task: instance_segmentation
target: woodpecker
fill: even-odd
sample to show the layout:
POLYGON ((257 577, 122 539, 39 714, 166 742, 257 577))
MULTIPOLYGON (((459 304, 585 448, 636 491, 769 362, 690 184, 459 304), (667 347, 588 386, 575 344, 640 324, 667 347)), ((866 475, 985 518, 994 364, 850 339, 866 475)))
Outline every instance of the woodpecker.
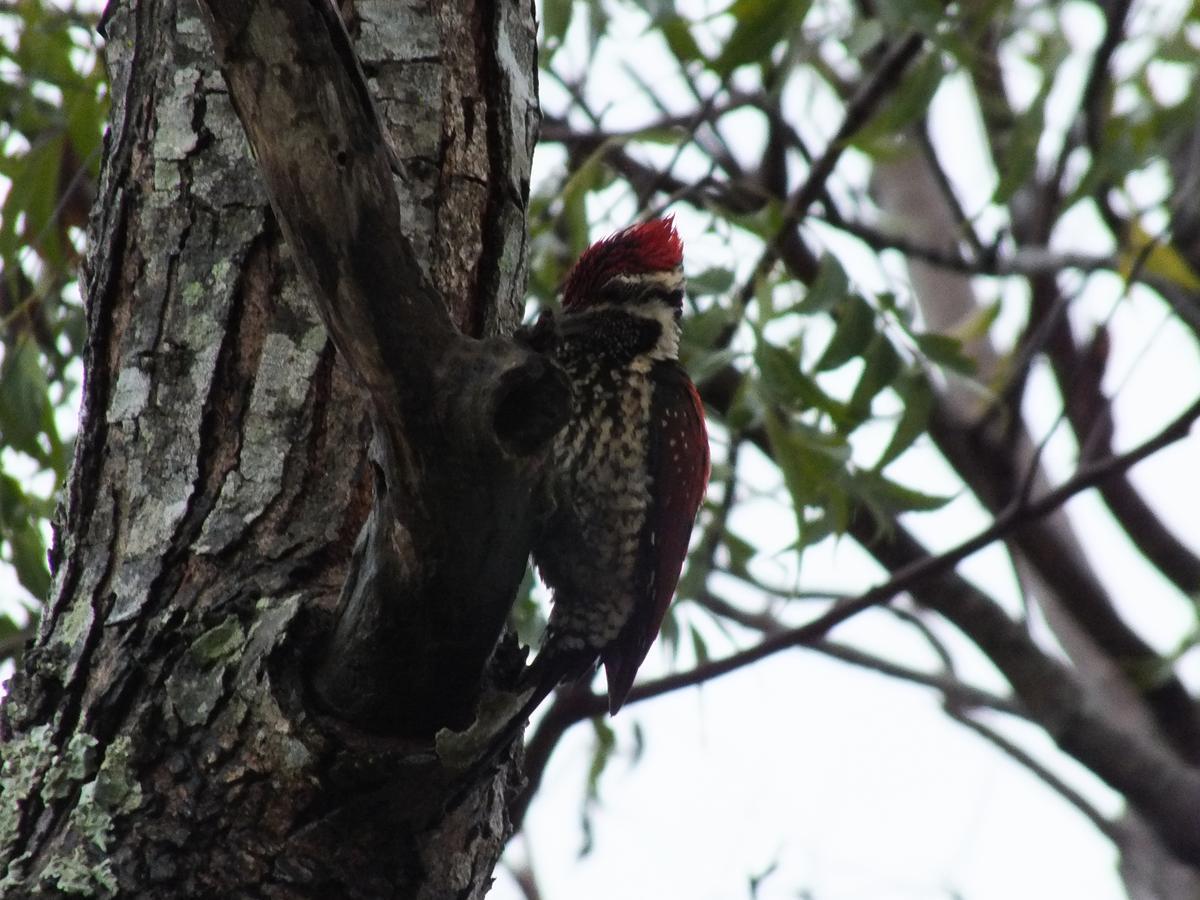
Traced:
MULTIPOLYGON (((618 712, 660 627, 675 590, 710 472, 709 448, 701 400, 678 359, 684 287, 682 243, 670 218, 639 223, 594 244, 581 255, 565 282, 550 355, 568 376, 573 398, 569 420, 553 442, 544 487, 548 512, 533 547, 533 559, 552 594, 552 610, 540 651, 527 673, 539 701, 561 681, 581 677, 602 661, 606 672, 610 714, 618 712)), ((541 320, 533 330, 546 330, 541 320)))

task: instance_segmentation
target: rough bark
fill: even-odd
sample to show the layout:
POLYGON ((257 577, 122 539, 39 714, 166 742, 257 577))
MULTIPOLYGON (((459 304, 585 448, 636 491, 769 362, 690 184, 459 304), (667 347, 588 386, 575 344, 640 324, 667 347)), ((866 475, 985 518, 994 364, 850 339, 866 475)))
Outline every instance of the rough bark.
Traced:
MULTIPOLYGON (((536 107, 532 9, 518 4, 358 4, 345 12, 384 128, 394 177, 375 182, 399 220, 330 223, 349 237, 357 272, 376 262, 380 280, 359 286, 375 318, 346 324, 335 317, 353 308, 311 291, 300 275, 347 282, 344 251, 324 234, 307 235, 300 267, 274 216, 198 11, 186 0, 115 4, 107 25, 113 111, 85 275, 89 330, 81 430, 53 553, 54 585, 44 619, 4 709, 4 766, 0 792, 0 893, 14 898, 38 892, 150 896, 482 897, 509 829, 505 811, 506 766, 447 813, 448 773, 432 751, 435 728, 469 719, 483 668, 521 572, 511 573, 527 523, 526 472, 547 423, 504 422, 506 390, 545 387, 536 359, 512 345, 465 341, 450 323, 473 337, 506 333, 518 320, 524 277, 523 216, 536 107), (451 667, 453 689, 437 690, 444 662, 410 651, 464 617, 476 601, 491 611, 451 667), (375 691, 365 709, 342 709, 337 689, 314 701, 312 671, 346 664, 338 653, 372 654, 350 683, 375 691), (427 349, 414 361, 385 360, 386 392, 361 363, 373 331, 393 355, 421 337, 427 349), (463 414, 454 436, 469 433, 484 444, 437 460, 447 413, 463 414), (356 591, 373 604, 372 634, 338 627, 353 612, 356 591), (429 385, 463 398, 422 412, 417 391, 429 385), (403 703, 380 710, 381 679, 395 678, 403 703), (495 516, 506 515, 502 556, 477 547, 498 529, 495 516), (495 489, 460 506, 467 492, 498 471, 506 476, 495 489), (396 240, 412 248, 403 261, 372 256, 396 240), (480 394, 477 383, 498 372, 516 380, 480 394), (463 534, 444 531, 473 516, 481 519, 463 534), (479 565, 457 566, 456 545, 479 565), (439 370, 429 370, 436 349, 446 350, 439 370), (491 415, 485 438, 470 429, 491 415), (411 446, 416 464, 394 458, 411 446), (449 501, 433 492, 457 483, 449 501)), ((310 15, 331 21, 315 1, 310 15)))

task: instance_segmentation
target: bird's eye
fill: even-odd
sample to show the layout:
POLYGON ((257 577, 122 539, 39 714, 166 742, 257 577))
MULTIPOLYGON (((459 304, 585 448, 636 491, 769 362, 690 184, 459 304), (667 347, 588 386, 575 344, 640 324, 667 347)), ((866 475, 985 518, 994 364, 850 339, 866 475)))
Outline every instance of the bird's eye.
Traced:
POLYGON ((667 290, 658 285, 650 285, 636 299, 641 303, 657 302, 674 310, 677 316, 681 313, 683 302, 683 291, 679 289, 673 290, 667 290))
POLYGON ((602 303, 621 304, 638 301, 639 297, 639 290, 637 286, 619 278, 615 278, 605 283, 597 294, 597 300, 602 303))

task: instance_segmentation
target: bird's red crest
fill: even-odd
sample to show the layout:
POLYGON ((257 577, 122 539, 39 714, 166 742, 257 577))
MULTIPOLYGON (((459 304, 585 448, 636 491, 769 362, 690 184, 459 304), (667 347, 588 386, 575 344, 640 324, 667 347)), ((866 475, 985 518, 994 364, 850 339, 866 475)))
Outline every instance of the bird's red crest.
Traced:
POLYGON ((671 271, 681 266, 683 253, 682 242, 674 226, 672 215, 631 226, 592 245, 582 254, 569 274, 563 290, 563 306, 568 310, 577 305, 583 298, 594 296, 613 276, 642 274, 671 271))

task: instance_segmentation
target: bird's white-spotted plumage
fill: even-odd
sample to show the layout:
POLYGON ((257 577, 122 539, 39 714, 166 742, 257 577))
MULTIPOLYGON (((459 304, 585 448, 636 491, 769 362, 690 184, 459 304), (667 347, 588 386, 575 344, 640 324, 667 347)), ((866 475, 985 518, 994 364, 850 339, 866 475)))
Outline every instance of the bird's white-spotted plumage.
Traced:
POLYGON ((562 678, 582 676, 599 658, 607 670, 610 712, 618 710, 659 627, 677 583, 708 475, 708 451, 702 411, 695 389, 678 363, 683 287, 682 246, 669 219, 636 225, 588 248, 574 268, 564 288, 562 317, 557 322, 552 356, 568 377, 573 397, 570 418, 553 443, 543 486, 543 525, 533 547, 533 557, 553 595, 553 610, 535 667, 543 692, 562 678))
POLYGON ((549 490, 555 511, 536 559, 548 582, 554 584, 557 599, 550 622, 550 633, 562 633, 565 646, 572 649, 599 648, 616 637, 629 618, 635 598, 633 590, 642 533, 651 503, 646 431, 649 426, 653 385, 649 376, 653 360, 649 354, 638 355, 619 371, 589 371, 586 360, 567 351, 559 354, 575 391, 571 420, 554 444, 552 466, 557 475, 549 490), (591 550, 580 558, 580 542, 591 550), (570 565, 558 566, 560 557, 570 558, 570 565))

